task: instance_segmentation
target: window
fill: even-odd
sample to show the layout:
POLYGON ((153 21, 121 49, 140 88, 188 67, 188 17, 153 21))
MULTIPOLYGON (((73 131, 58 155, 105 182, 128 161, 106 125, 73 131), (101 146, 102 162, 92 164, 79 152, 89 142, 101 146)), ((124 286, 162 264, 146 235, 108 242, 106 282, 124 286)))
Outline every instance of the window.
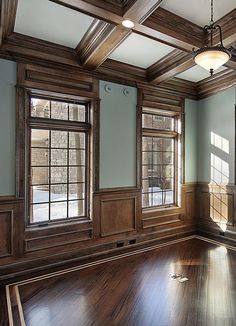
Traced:
POLYGON ((29 135, 29 174, 28 182, 29 186, 28 197, 28 209, 29 223, 48 223, 62 220, 63 221, 88 216, 88 197, 89 177, 88 175, 89 159, 88 147, 90 126, 88 122, 89 114, 87 105, 82 103, 71 103, 39 97, 30 97, 30 118, 28 119, 29 135))
POLYGON ((180 172, 181 162, 180 157, 181 153, 180 140, 180 120, 178 114, 165 111, 143 109, 142 120, 142 208, 159 207, 165 207, 177 205, 178 199, 178 184, 180 177, 180 172))

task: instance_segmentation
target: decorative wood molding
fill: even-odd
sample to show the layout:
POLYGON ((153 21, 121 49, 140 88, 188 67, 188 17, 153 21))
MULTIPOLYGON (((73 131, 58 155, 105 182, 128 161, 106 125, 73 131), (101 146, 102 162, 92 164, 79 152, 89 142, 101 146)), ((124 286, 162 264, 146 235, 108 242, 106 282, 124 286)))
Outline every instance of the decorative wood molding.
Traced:
POLYGON ((192 58, 191 54, 188 54, 183 52, 179 50, 174 50, 169 54, 164 57, 149 67, 148 66, 147 73, 147 77, 148 81, 153 82, 155 82, 155 84, 159 84, 164 81, 165 81, 186 70, 194 66, 195 65, 192 58))
POLYGON ((158 8, 161 4, 163 0, 150 0, 146 1, 140 0, 135 0, 137 1, 129 2, 129 6, 126 6, 123 19, 124 18, 126 18, 131 20, 135 23, 137 23, 141 24, 158 8))
POLYGON ((116 13, 112 12, 110 7, 108 7, 106 2, 98 0, 91 1, 81 0, 48 0, 61 5, 72 9, 89 15, 94 17, 95 18, 103 20, 103 21, 117 25, 121 24, 122 20, 123 19, 121 15, 117 15, 116 13))
POLYGON ((16 33, 13 33, 6 41, 3 45, 0 51, 2 57, 7 57, 8 59, 20 61, 31 62, 35 62, 43 64, 50 62, 61 66, 64 65, 76 67, 80 68, 78 57, 76 53, 73 49, 63 46, 59 45, 49 42, 41 40, 28 36, 16 33))
MULTIPOLYGON (((103 22, 95 22, 95 25, 97 24, 97 28, 93 23, 91 27, 84 37, 79 45, 79 53, 87 52, 87 46, 88 42, 93 43, 90 47, 89 55, 86 56, 84 61, 82 57, 83 66, 89 69, 97 69, 120 44, 131 34, 132 30, 126 28, 119 24, 118 26, 110 25, 103 22)), ((125 14, 124 18, 129 18, 135 23, 142 22, 159 6, 162 0, 150 0, 145 2, 145 4, 140 0, 136 0, 128 9, 125 14)))
POLYGON ((86 65, 89 60, 96 50, 100 45, 110 34, 115 28, 115 26, 97 19, 94 19, 89 29, 82 39, 78 45, 76 49, 76 51, 79 57, 80 61, 83 65, 86 65))
MULTIPOLYGON (((236 42, 236 8, 235 8, 217 21, 216 24, 220 25, 222 29, 223 39, 224 45, 225 47, 229 47, 235 44, 236 42)), ((214 34, 213 41, 214 44, 218 44, 220 39, 219 32, 218 28, 217 30, 214 34)))
POLYGON ((236 71, 229 70, 225 70, 221 72, 220 72, 197 83, 196 84, 197 89, 198 99, 201 99, 207 97, 216 93, 236 85, 236 71))
MULTIPOLYGON (((148 17, 142 25, 148 27, 151 29, 157 31, 162 34, 170 37, 174 40, 173 44, 169 44, 173 46, 173 47, 177 47, 184 50, 188 52, 192 51, 192 47, 199 47, 203 44, 204 36, 203 28, 177 15, 162 8, 158 8, 153 14, 148 17)), ((168 38, 166 40, 168 44, 168 38)), ((162 40, 165 41, 165 39, 162 40)))
POLYGON ((15 23, 18 0, 2 0, 0 4, 0 48, 4 42, 13 32, 15 23))

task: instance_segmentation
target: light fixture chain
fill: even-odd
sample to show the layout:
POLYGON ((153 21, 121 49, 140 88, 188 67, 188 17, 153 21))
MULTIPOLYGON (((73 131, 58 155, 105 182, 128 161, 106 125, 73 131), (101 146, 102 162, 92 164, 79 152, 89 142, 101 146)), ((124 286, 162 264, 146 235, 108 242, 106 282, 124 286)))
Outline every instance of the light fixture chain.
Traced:
POLYGON ((214 17, 213 4, 213 0, 211 0, 211 20, 210 24, 213 24, 214 22, 214 17))

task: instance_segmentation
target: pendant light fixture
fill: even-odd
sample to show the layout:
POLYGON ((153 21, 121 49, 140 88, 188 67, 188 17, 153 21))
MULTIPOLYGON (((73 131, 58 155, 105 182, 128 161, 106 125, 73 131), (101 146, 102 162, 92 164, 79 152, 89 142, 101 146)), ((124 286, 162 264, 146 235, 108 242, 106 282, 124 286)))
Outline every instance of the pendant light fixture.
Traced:
POLYGON ((208 25, 204 26, 204 30, 208 41, 206 46, 204 46, 197 50, 192 52, 193 58, 196 64, 204 68, 209 71, 212 76, 214 71, 226 63, 231 57, 231 53, 228 49, 223 46, 222 35, 222 31, 220 26, 214 22, 213 15, 213 0, 211 0, 211 19, 208 25), (213 46, 213 35, 216 30, 219 30, 220 41, 218 45, 213 46), (210 39, 210 46, 209 43, 209 37, 210 39))

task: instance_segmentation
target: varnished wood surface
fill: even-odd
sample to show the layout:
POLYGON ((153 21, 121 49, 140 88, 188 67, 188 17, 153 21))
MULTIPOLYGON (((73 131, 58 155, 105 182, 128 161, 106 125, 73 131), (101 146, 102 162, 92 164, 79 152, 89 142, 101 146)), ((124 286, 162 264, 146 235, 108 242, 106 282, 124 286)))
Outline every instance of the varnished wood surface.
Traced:
POLYGON ((206 326, 230 326, 236 324, 236 272, 235 268, 236 260, 236 252, 198 239, 193 239, 158 249, 66 274, 19 286, 19 290, 25 319, 27 326, 58 326, 62 325, 73 326, 105 325, 140 326, 183 326, 187 325, 206 326), (172 274, 178 274, 188 277, 189 281, 181 284, 178 280, 171 279, 172 274))

